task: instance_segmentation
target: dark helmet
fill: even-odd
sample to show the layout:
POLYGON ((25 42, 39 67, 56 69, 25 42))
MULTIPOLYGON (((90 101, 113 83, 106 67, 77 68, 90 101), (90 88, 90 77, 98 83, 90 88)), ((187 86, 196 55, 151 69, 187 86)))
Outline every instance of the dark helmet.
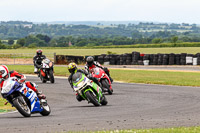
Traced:
POLYGON ((86 63, 87 61, 88 66, 92 66, 94 61, 94 58, 91 56, 90 56, 86 58, 86 63))
POLYGON ((68 70, 70 73, 74 73, 77 69, 77 64, 75 63, 70 63, 68 66, 68 70))
POLYGON ((42 50, 40 49, 39 48, 36 52, 37 57, 38 56, 41 56, 42 54, 42 50))

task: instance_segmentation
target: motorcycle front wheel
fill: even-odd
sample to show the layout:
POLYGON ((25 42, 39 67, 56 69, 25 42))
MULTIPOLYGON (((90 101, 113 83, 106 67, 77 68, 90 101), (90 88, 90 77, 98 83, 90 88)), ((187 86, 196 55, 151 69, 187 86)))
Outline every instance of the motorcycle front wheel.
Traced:
POLYGON ((13 101, 14 106, 15 106, 19 113, 20 113, 25 117, 30 117, 31 116, 31 112, 29 107, 26 102, 22 96, 20 96, 15 99, 13 101))
POLYGON ((108 93, 108 94, 112 95, 113 91, 110 89, 110 87, 109 83, 107 79, 105 79, 101 81, 103 87, 107 89, 108 93))
POLYGON ((87 91, 86 93, 85 91, 85 94, 87 98, 89 101, 90 102, 94 105, 96 106, 100 106, 100 104, 97 98, 91 91, 87 91))
POLYGON ((45 102, 46 103, 42 103, 43 111, 39 113, 43 116, 48 116, 50 114, 51 110, 49 105, 45 102))
POLYGON ((52 83, 56 82, 55 81, 53 73, 53 70, 51 70, 49 71, 50 81, 52 83))

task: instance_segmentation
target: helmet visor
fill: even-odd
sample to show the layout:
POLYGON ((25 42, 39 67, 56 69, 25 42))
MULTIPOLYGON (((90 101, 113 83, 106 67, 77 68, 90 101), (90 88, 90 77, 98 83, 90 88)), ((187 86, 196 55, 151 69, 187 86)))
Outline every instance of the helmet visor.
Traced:
POLYGON ((93 65, 93 62, 87 62, 88 65, 91 66, 93 65))

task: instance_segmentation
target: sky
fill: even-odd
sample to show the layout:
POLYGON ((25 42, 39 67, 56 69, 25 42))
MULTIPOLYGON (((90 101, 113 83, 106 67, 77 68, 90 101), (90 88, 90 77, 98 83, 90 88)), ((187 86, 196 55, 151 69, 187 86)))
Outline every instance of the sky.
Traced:
POLYGON ((0 0, 0 21, 14 21, 18 20, 22 21, 39 22, 65 21, 146 21, 150 22, 171 23, 181 23, 200 24, 200 0, 0 0))

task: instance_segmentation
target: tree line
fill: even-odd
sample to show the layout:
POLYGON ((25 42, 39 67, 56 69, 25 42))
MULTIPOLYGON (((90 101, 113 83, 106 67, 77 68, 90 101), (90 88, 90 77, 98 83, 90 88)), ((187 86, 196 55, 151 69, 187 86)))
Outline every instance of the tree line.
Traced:
POLYGON ((18 21, 11 21, 7 22, 0 22, 0 38, 1 40, 0 45, 6 45, 1 48, 19 47, 39 47, 37 46, 46 47, 57 47, 80 46, 98 46, 121 45, 148 44, 170 43, 183 42, 200 42, 200 28, 198 25, 194 24, 191 25, 186 23, 178 24, 169 24, 165 23, 161 24, 148 23, 130 24, 124 25, 126 24, 113 24, 105 26, 99 23, 95 26, 85 25, 76 25, 54 24, 34 24, 30 22, 18 21))

